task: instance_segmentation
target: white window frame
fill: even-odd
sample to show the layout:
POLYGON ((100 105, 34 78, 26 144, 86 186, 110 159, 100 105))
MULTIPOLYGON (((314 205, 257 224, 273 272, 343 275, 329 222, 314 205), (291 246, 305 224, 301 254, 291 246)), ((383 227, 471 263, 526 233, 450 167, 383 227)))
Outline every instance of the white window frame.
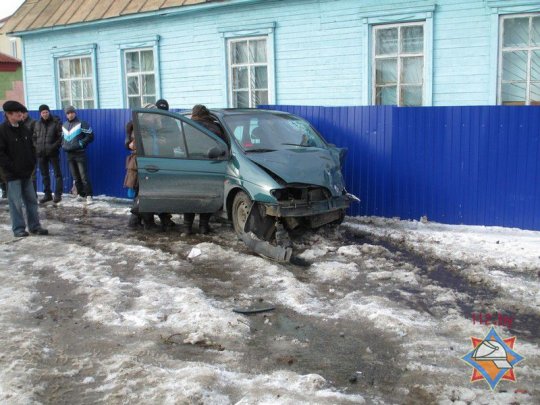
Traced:
POLYGON ((85 109, 84 103, 87 101, 92 101, 94 110, 96 107, 96 101, 94 87, 94 68, 92 63, 92 59, 90 55, 82 55, 78 56, 74 56, 58 58, 56 59, 58 75, 57 81, 60 103, 60 107, 64 108, 70 105, 77 107, 75 108, 85 109), (73 60, 79 60, 82 67, 82 59, 89 60, 92 71, 90 76, 72 77, 64 78, 60 77, 60 63, 67 60, 69 64, 73 60), (83 105, 80 105, 74 101, 73 94, 71 91, 71 84, 74 82, 80 82, 81 94, 83 105), (69 89, 69 101, 64 106, 61 91, 62 83, 66 83, 69 89), (84 87, 84 81, 89 79, 92 80, 92 97, 85 97, 84 87))
POLYGON ((94 105, 93 109, 97 109, 100 108, 100 104, 97 81, 97 71, 96 54, 97 44, 92 44, 88 45, 83 45, 74 47, 54 48, 51 50, 52 62, 52 70, 54 73, 54 87, 57 109, 62 109, 62 103, 60 87, 60 82, 59 61, 63 59, 85 58, 88 57, 91 59, 92 73, 91 77, 92 81, 93 95, 94 105))
POLYGON ((245 24, 240 27, 234 27, 228 26, 222 27, 218 27, 218 32, 222 35, 223 75, 224 88, 223 95, 224 95, 222 104, 233 107, 232 90, 232 70, 229 69, 230 50, 229 49, 229 41, 234 40, 251 39, 259 37, 266 37, 267 57, 268 91, 268 104, 278 104, 275 87, 275 45, 274 34, 276 23, 274 22, 245 24))
POLYGON ((425 32, 426 26, 425 21, 418 21, 414 22, 372 25, 372 35, 373 39, 371 53, 371 63, 372 67, 371 78, 372 76, 371 84, 372 104, 377 106, 376 61, 384 59, 397 59, 397 80, 396 84, 397 88, 396 99, 396 106, 402 106, 401 101, 401 93, 403 85, 401 82, 402 63, 403 59, 417 57, 422 57, 423 62, 422 67, 422 101, 420 106, 424 105, 426 74, 426 69, 425 56, 426 52, 425 47, 425 32), (401 28, 408 26, 422 26, 423 32, 422 53, 401 53, 401 28), (380 30, 390 29, 393 28, 398 28, 398 39, 397 37, 398 46, 397 53, 393 54, 378 56, 376 54, 376 32, 380 30))
POLYGON ((156 100, 162 98, 161 80, 160 53, 159 45, 161 38, 158 34, 150 37, 142 38, 137 42, 132 42, 128 43, 122 42, 117 42, 116 44, 118 48, 118 57, 120 69, 119 70, 119 83, 121 83, 122 98, 123 108, 129 108, 127 89, 127 76, 125 60, 125 53, 136 50, 145 49, 152 49, 154 60, 155 94, 156 100))
POLYGON ((500 17, 507 15, 527 14, 540 12, 540 5, 538 0, 512 0, 511 2, 507 0, 484 0, 488 9, 491 13, 489 26, 490 30, 489 63, 489 80, 488 103, 494 105, 498 104, 499 98, 498 94, 499 84, 499 49, 500 17))
POLYGON ((125 49, 123 53, 124 73, 125 71, 124 78, 125 97, 124 102, 127 108, 129 108, 129 100, 130 96, 128 93, 128 81, 129 77, 138 77, 139 83, 139 94, 140 104, 142 108, 146 103, 142 101, 144 96, 142 93, 143 88, 143 84, 142 75, 150 74, 154 74, 154 101, 158 100, 157 96, 158 90, 156 79, 156 70, 154 50, 152 47, 141 47, 143 48, 125 49), (129 73, 127 70, 127 59, 126 57, 128 53, 139 52, 139 61, 140 59, 140 55, 142 51, 152 51, 152 56, 154 60, 154 66, 152 71, 143 71, 141 70, 135 73, 129 73))
POLYGON ((372 93, 373 84, 375 79, 372 75, 372 62, 373 60, 371 52, 374 40, 372 33, 372 27, 375 25, 382 25, 412 22, 424 22, 424 73, 423 106, 431 106, 433 102, 433 23, 436 6, 436 0, 426 0, 421 3, 417 2, 413 4, 405 3, 387 10, 381 10, 380 3, 371 3, 360 6, 359 12, 359 16, 362 20, 362 27, 363 39, 360 50, 361 58, 364 62, 362 68, 362 75, 366 84, 363 88, 362 95, 362 105, 372 105, 373 98, 372 93))
POLYGON ((532 17, 540 17, 540 13, 528 13, 526 14, 513 14, 501 15, 499 18, 499 36, 498 59, 497 90, 497 104, 502 106, 503 99, 502 101, 503 67, 503 52, 523 51, 527 51, 527 61, 526 84, 524 104, 516 104, 519 105, 530 105, 531 66, 531 57, 533 51, 540 51, 540 45, 534 46, 529 45, 520 47, 503 47, 504 29, 504 21, 508 19, 522 18, 527 17, 529 18, 529 39, 531 35, 532 21, 532 17))
POLYGON ((235 90, 241 90, 233 88, 233 72, 234 68, 244 67, 247 68, 248 74, 248 89, 242 89, 242 91, 248 91, 249 99, 249 108, 255 108, 256 106, 253 101, 254 97, 253 93, 258 90, 266 90, 268 94, 268 99, 270 91, 268 87, 270 81, 268 75, 269 75, 268 60, 268 40, 266 36, 256 36, 254 37, 246 37, 232 38, 227 41, 228 62, 227 64, 228 68, 229 98, 231 107, 238 107, 234 105, 235 96, 234 98, 235 90), (235 64, 232 63, 232 44, 242 42, 246 42, 249 53, 249 45, 250 41, 258 41, 260 40, 265 40, 266 54, 266 62, 250 62, 235 64), (267 68, 267 89, 254 89, 251 85, 255 82, 252 79, 252 67, 261 67, 263 66, 267 68))

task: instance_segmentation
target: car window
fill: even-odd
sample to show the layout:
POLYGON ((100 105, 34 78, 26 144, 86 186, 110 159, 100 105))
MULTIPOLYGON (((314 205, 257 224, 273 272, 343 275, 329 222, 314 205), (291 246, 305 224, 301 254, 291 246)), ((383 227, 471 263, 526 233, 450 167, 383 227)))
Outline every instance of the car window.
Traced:
POLYGON ((223 117, 227 125, 232 129, 236 139, 245 151, 280 150, 294 148, 326 148, 325 142, 306 120, 290 115, 269 113, 265 114, 259 113, 255 116, 251 113, 237 114, 223 117))
POLYGON ((203 132, 191 125, 183 122, 183 126, 187 148, 188 157, 191 159, 208 159, 209 150, 215 147, 222 148, 218 142, 203 132))
POLYGON ((181 122, 175 118, 148 112, 150 113, 138 113, 138 119, 140 130, 142 143, 145 156, 150 156, 174 158, 179 158, 186 157, 186 149, 181 122))

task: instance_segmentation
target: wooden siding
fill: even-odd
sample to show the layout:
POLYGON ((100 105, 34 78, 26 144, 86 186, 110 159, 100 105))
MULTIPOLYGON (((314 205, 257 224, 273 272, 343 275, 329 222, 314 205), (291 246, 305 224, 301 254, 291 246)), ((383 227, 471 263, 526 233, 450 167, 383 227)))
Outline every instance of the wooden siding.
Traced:
MULTIPOLYGON (((160 68, 162 96, 168 99, 173 107, 189 107, 197 103, 205 103, 213 107, 225 107, 227 97, 223 27, 241 30, 247 25, 253 27, 275 22, 274 42, 275 50, 275 103, 294 105, 361 105, 370 79, 365 76, 370 53, 363 45, 367 43, 364 19, 368 9, 372 14, 380 6, 381 14, 408 11, 400 0, 371 0, 359 2, 355 0, 266 0, 182 15, 155 16, 146 18, 50 32, 24 36, 28 103, 31 109, 43 103, 55 105, 55 86, 51 72, 53 65, 52 53, 63 47, 97 44, 98 88, 101 108, 123 108, 120 53, 119 46, 159 36, 160 68)), ((437 0, 433 17, 433 48, 426 53, 433 58, 433 105, 478 105, 493 104, 490 78, 494 76, 490 46, 492 38, 491 13, 484 0, 437 0)), ((108 11, 116 13, 128 3, 124 0, 112 3, 108 11)), ((433 3, 426 0, 407 3, 416 6, 433 3)), ((167 1, 161 6, 174 3, 167 1)))

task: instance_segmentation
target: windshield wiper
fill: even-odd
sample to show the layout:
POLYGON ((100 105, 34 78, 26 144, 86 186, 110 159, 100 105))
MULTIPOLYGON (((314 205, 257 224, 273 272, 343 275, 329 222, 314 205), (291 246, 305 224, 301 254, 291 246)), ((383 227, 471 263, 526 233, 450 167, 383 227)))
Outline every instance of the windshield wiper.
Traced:
POLYGON ((300 144, 288 143, 281 143, 281 145, 295 146, 304 147, 316 147, 313 145, 300 144))
POLYGON ((259 153, 270 152, 277 151, 274 149, 262 148, 258 148, 256 149, 249 149, 244 151, 247 153, 259 153))

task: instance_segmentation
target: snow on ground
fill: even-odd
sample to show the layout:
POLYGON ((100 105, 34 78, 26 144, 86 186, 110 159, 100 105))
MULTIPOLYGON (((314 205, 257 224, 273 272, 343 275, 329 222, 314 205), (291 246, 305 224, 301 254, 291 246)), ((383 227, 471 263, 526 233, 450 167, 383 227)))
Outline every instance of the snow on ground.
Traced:
POLYGON ((347 226, 357 230, 398 242, 419 250, 426 251, 435 256, 442 258, 480 264, 486 267, 496 267, 501 266, 513 268, 517 272, 525 272, 540 268, 540 259, 539 232, 522 230, 509 228, 459 225, 448 225, 418 221, 401 221, 397 219, 388 219, 376 217, 363 217, 353 219, 347 226))
POLYGON ((540 330, 540 232, 501 228, 456 226, 378 218, 350 218, 340 227, 307 234, 294 241, 300 258, 312 262, 306 269, 274 263, 249 253, 226 224, 214 223, 214 235, 183 238, 179 232, 171 234, 125 231, 128 209, 125 201, 100 197, 89 207, 67 197, 60 207, 40 208, 43 223, 52 235, 13 240, 6 206, 0 204, 0 337, 5 344, 0 352, 0 402, 69 402, 82 389, 84 402, 219 403, 364 403, 437 402, 462 401, 466 403, 539 403, 540 339, 534 332, 540 330), (490 390, 484 382, 470 384, 471 369, 460 358, 470 350, 470 336, 483 337, 490 328, 472 322, 471 311, 512 313, 518 329, 497 328, 506 337, 519 332, 516 350, 527 358, 517 367, 518 383, 501 382, 503 389, 490 390), (274 312, 256 317, 238 315, 233 308, 264 301, 277 305, 274 312), (324 363, 339 365, 341 361, 348 372, 340 383, 338 372, 324 363), (348 381, 350 373, 360 377, 355 386, 348 381), (329 338, 320 347, 315 346, 320 335, 329 338), (349 350, 340 361, 340 349, 345 345, 349 350), (187 257, 195 247, 201 253, 187 257), (310 365, 321 364, 319 373, 310 365))

